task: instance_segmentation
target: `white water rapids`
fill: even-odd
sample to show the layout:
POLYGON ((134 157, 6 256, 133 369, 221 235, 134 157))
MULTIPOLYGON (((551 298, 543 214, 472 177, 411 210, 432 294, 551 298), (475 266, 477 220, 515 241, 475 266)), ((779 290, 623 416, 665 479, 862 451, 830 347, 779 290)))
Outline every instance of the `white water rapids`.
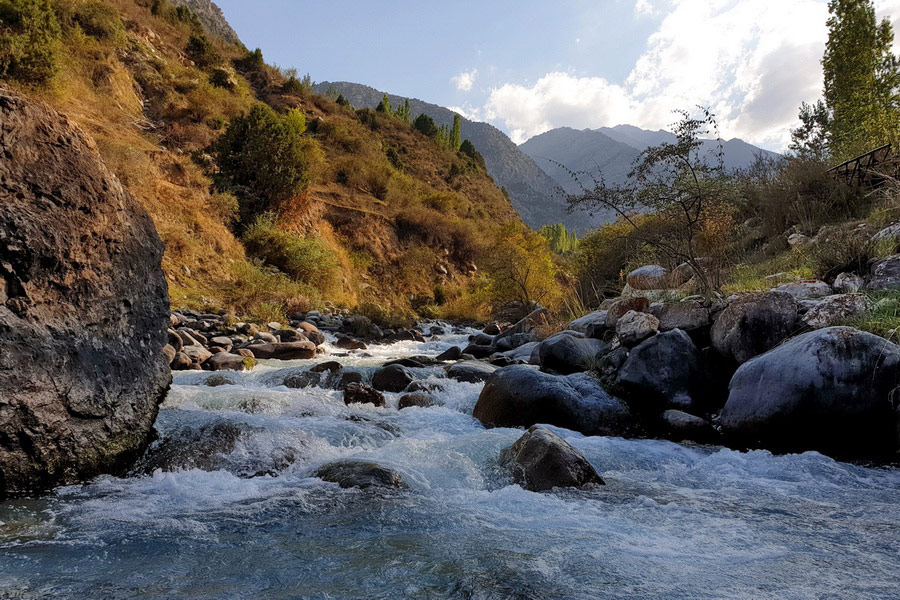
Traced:
MULTIPOLYGON (((399 394, 388 394, 388 407, 345 406, 340 392, 321 388, 289 389, 281 385, 285 369, 305 368, 334 356, 326 355, 313 361, 266 361, 251 373, 226 373, 238 385, 206 386, 207 372, 178 372, 156 425, 162 436, 222 422, 241 425, 247 432, 211 472, 195 469, 120 478, 103 476, 88 484, 62 488, 46 498, 0 502, 0 598, 181 599, 253 599, 434 598, 842 600, 900 598, 900 469, 842 464, 816 453, 783 456, 657 441, 584 436, 555 429, 586 456, 608 484, 604 487, 536 493, 521 490, 497 465, 498 453, 523 433, 516 429, 486 429, 470 415, 482 386, 445 380, 441 368, 413 369, 418 377, 441 379, 446 389, 436 394, 443 406, 396 410, 399 394), (353 455, 399 470, 409 487, 403 490, 343 489, 310 476, 323 463, 353 455), (268 469, 271 474, 242 479, 238 473, 268 469)), ((424 344, 403 342, 336 359, 367 377, 387 359, 411 355, 436 355, 452 344, 465 346, 467 336, 459 335, 424 344)))

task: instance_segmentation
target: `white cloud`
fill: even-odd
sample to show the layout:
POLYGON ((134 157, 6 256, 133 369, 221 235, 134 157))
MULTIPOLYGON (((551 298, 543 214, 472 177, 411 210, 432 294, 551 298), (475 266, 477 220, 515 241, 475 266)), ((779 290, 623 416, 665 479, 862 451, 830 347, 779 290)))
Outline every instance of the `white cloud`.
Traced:
POLYGON ((474 69, 468 72, 463 72, 458 75, 451 78, 451 82, 455 85, 458 90, 467 92, 471 90, 474 84, 478 70, 474 69))
POLYGON ((634 8, 635 14, 642 16, 651 16, 657 14, 657 9, 651 0, 636 0, 634 8))
MULTIPOLYGON (((785 147, 801 101, 812 101, 820 96, 822 79, 820 62, 826 38, 827 3, 820 0, 675 0, 665 4, 636 0, 635 11, 662 10, 659 28, 648 38, 647 47, 621 85, 599 77, 580 77, 561 72, 549 73, 531 85, 506 84, 493 89, 482 113, 490 120, 504 123, 517 143, 554 127, 593 128, 624 123, 655 129, 671 125, 673 109, 710 106, 717 115, 723 137, 738 137, 776 149, 785 147)), ((889 4, 900 9, 900 0, 878 0, 881 10, 889 4)), ((900 10, 893 10, 893 17, 900 17, 900 10)))

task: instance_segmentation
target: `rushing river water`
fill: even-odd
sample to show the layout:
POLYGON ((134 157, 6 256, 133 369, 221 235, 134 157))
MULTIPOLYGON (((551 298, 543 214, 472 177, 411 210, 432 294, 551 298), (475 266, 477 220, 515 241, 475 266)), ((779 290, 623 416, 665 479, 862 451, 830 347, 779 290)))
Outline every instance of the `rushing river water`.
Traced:
MULTIPOLYGON (((839 463, 816 453, 784 456, 645 440, 593 437, 556 429, 591 461, 608 485, 589 489, 533 493, 517 487, 497 465, 497 454, 523 433, 512 429, 486 430, 470 415, 482 385, 443 380, 442 407, 396 409, 399 394, 388 394, 388 408, 343 404, 340 392, 318 388, 297 390, 278 385, 286 372, 334 357, 314 361, 266 362, 250 373, 228 374, 238 385, 206 386, 207 372, 179 372, 156 425, 162 436, 223 423, 238 424, 246 433, 213 471, 185 470, 124 478, 102 477, 87 485, 62 488, 47 498, 0 502, 0 598, 170 599, 515 598, 758 599, 835 600, 900 598, 900 471, 839 463), (369 459, 401 472, 409 487, 403 490, 345 489, 309 476, 322 463, 351 456, 369 459)), ((367 377, 388 358, 438 353, 467 339, 461 334, 425 344, 403 342, 336 359, 367 377)), ((416 369, 420 378, 442 378, 441 368, 416 369)))

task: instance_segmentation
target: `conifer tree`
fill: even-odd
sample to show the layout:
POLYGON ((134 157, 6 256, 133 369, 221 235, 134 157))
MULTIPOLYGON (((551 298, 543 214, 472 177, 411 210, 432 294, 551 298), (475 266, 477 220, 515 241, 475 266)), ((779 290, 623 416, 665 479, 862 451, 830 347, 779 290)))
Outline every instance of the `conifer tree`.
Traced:
POLYGON ((401 120, 408 123, 411 122, 411 111, 410 102, 408 98, 404 102, 396 111, 396 116, 401 120))
POLYGON ((376 112, 382 112, 390 116, 393 116, 394 112, 387 93, 385 93, 382 100, 376 108, 376 112))

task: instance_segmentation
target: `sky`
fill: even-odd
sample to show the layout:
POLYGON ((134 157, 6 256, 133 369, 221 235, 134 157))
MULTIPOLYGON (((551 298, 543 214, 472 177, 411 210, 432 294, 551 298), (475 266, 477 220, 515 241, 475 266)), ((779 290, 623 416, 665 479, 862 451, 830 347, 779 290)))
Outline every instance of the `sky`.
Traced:
MULTIPOLYGON (((673 110, 707 106, 716 114, 723 139, 737 137, 770 150, 785 150, 801 101, 813 102, 822 95, 821 59, 827 37, 827 0, 387 0, 216 0, 246 46, 262 48, 266 61, 310 75, 314 81, 353 81, 395 94, 450 107, 469 118, 494 124, 518 143, 556 127, 593 128, 626 123, 648 129, 668 128, 676 119, 673 110)), ((900 30, 900 0, 875 0, 876 12, 900 30)))

